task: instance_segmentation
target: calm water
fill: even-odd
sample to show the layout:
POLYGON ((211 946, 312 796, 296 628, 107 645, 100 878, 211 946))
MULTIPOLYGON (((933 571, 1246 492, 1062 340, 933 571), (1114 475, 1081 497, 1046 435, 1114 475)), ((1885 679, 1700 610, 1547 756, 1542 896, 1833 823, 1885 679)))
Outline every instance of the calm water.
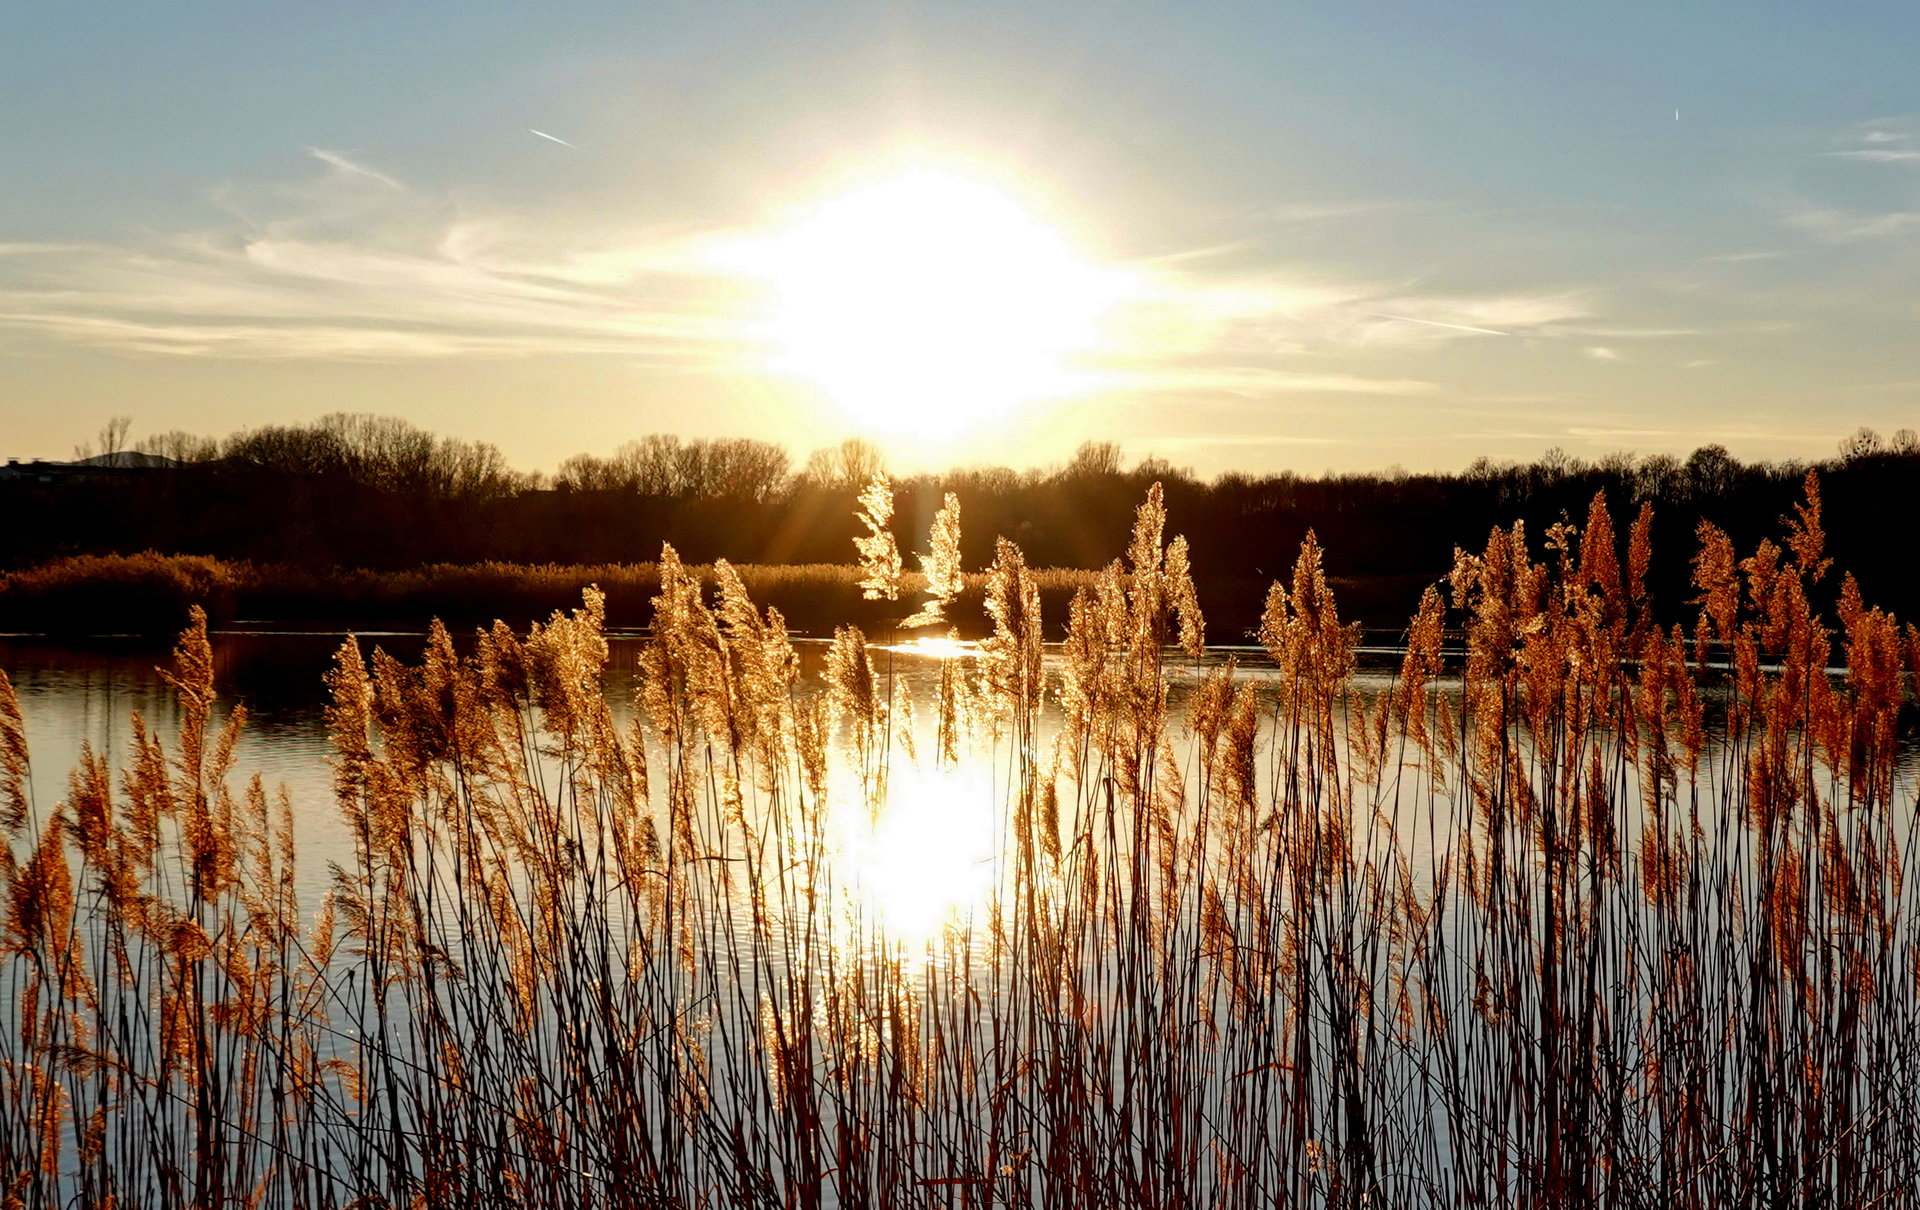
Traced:
MULTIPOLYGON (((325 897, 332 863, 352 865, 352 847, 335 805, 325 714, 328 696, 323 678, 345 638, 341 633, 231 630, 212 634, 220 713, 244 705, 247 715, 231 784, 236 793, 257 773, 273 793, 284 786, 293 804, 301 899, 311 908, 325 897)), ((0 662, 19 694, 33 761, 32 791, 42 818, 59 803, 83 745, 90 745, 116 768, 125 761, 136 711, 171 745, 178 726, 178 705, 158 670, 170 660, 171 644, 145 638, 76 640, 0 636, 0 662)), ((979 896, 973 866, 997 862, 996 822, 991 804, 1007 802, 1003 750, 956 775, 929 773, 930 761, 900 762, 891 799, 924 800, 918 819, 867 819, 865 809, 846 811, 854 826, 842 840, 862 869, 912 871, 891 893, 909 913, 939 915, 979 896)), ((916 731, 931 730, 941 661, 937 656, 876 647, 874 663, 916 702, 916 731)), ((1240 659, 1243 678, 1272 676, 1264 652, 1222 648, 1195 662, 1169 654, 1168 667, 1176 742, 1184 730, 1183 701, 1203 675, 1229 657, 1240 659)), ((644 636, 611 634, 605 680, 608 700, 622 725, 633 715, 644 636)), ((409 664, 420 657, 423 635, 386 632, 358 636, 363 654, 380 647, 409 664)), ((1910 821, 1920 757, 1909 736, 1901 760, 1900 819, 1910 821)), ((827 644, 800 642, 804 687, 820 686, 827 644)), ((1418 790, 1416 776, 1389 792, 1416 813, 1449 809, 1418 790)), ((1423 825, 1400 836, 1418 869, 1427 866, 1432 832, 1423 825)), ((1353 686, 1365 698, 1390 684, 1387 671, 1361 671, 1353 686)), ((1261 783, 1268 789, 1273 773, 1272 732, 1262 729, 1261 783)), ((1042 719, 1043 733, 1058 721, 1057 707, 1050 700, 1042 719)), ((934 750, 930 734, 918 741, 923 759, 934 750)), ((1703 770, 1712 800, 1714 769, 1703 770)), ((1637 789, 1627 787, 1625 801, 1638 804, 1637 789)), ((857 804, 859 794, 835 795, 857 804)))
MULTIPOLYGON (((235 790, 254 774, 291 795, 299 844, 300 895, 310 910, 327 891, 329 863, 350 864, 351 852, 334 804, 323 677, 344 639, 337 633, 216 632, 212 640, 222 709, 243 704, 249 717, 236 755, 235 790)), ((172 745, 179 712, 158 668, 169 660, 169 644, 127 639, 80 642, 0 637, 0 663, 19 693, 34 761, 33 790, 42 817, 57 805, 83 744, 90 745, 118 766, 128 753, 133 713, 141 714, 172 745)), ((902 774, 907 799, 942 825, 892 829, 882 820, 846 840, 851 866, 895 879, 879 889, 888 928, 917 912, 926 916, 907 925, 936 925, 950 906, 974 901, 993 884, 994 817, 968 811, 1008 800, 995 768, 969 766, 957 775, 902 774)), ((1429 793, 1419 776, 1399 778, 1386 774, 1393 788, 1373 804, 1385 811, 1404 806, 1416 879, 1430 863, 1431 820, 1453 810, 1444 793, 1429 793)), ((940 658, 878 648, 874 662, 915 699, 919 729, 931 727, 940 658)), ((1242 650, 1168 662, 1175 747, 1185 751, 1182 701, 1208 669, 1233 656, 1243 657, 1246 677, 1269 677, 1264 656, 1242 650)), ((614 634, 605 678, 607 698, 622 722, 632 716, 644 638, 614 634)), ((1246 1110, 1236 1071, 1261 1070, 1241 1056, 1230 1066, 1199 1071, 1191 1079, 1225 1111, 1273 1115, 1273 1101, 1246 1110)), ((1377 1086, 1411 1088, 1423 1051, 1386 1049, 1378 1059, 1377 1086)), ((1403 1126, 1432 1119, 1436 1172, 1452 1169, 1451 1138, 1440 1104, 1404 1110, 1403 1126)), ((1911 747, 1903 755, 1897 816, 1900 835, 1912 836, 1916 758, 1911 747)), ((419 659, 422 635, 389 633, 360 637, 363 653, 380 646, 406 663, 419 659)), ((781 970, 780 959, 757 950, 742 918, 735 923, 733 955, 756 955, 750 978, 781 970)), ((1478 915, 1463 909, 1449 923, 1447 937, 1462 961, 1472 959, 1478 915)), ((751 1036, 752 1017, 722 1016, 714 1034, 718 1050, 751 1036)), ((1129 1006, 1115 991, 1112 1003, 1093 998, 1094 1013, 1110 1012, 1113 1037, 1130 1032, 1129 1006)), ((819 686, 826 645, 800 645, 806 684, 819 686)), ((1385 672, 1361 672, 1353 687, 1364 698, 1390 683, 1385 672)), ((1272 786, 1271 732, 1262 732, 1262 794, 1272 786)), ((716 964, 691 988, 724 990, 726 970, 716 964)), ((983 975, 978 984, 988 998, 1012 991, 983 975)), ((357 1043, 350 1027, 333 1041, 350 1058, 357 1043)), ((1621 789, 1621 802, 1638 804, 1638 791, 1630 779, 1621 789)), ((1717 796, 1710 767, 1701 772, 1708 801, 1717 796)), ((1901 904, 1901 926, 1910 925, 1913 907, 1901 904)), ((351 1005, 341 1004, 335 1019, 350 1021, 351 1005)), ((1089 986, 1105 987, 1095 970, 1089 986)), ((832 795, 858 805, 860 796, 832 795)))
MULTIPOLYGON (((271 789, 283 785, 292 796, 305 900, 316 901, 326 879, 327 861, 347 857, 333 800, 324 710, 327 696, 323 678, 343 635, 226 633, 213 635, 220 717, 240 703, 248 715, 236 756, 236 789, 257 772, 271 789)), ((171 644, 144 639, 58 640, 34 637, 0 638, 0 662, 18 693, 30 746, 34 800, 43 815, 58 803, 84 743, 104 755, 116 770, 127 757, 136 712, 172 746, 179 722, 178 702, 159 672, 170 660, 171 644)), ((381 644, 401 658, 418 658, 423 641, 416 635, 383 635, 362 640, 366 651, 381 644)))
MULTIPOLYGON (((246 723, 236 755, 233 788, 237 791, 256 773, 272 792, 283 786, 292 798, 303 901, 316 904, 327 886, 329 862, 349 863, 352 853, 336 810, 325 715, 328 693, 323 679, 346 636, 337 632, 230 630, 211 634, 221 718, 237 704, 246 709, 246 723)), ((159 670, 170 661, 171 643, 149 639, 107 638, 80 640, 10 635, 0 638, 0 666, 11 678, 21 702, 32 756, 32 790, 42 817, 60 802, 83 745, 89 745, 118 769, 129 751, 132 718, 136 712, 171 745, 178 726, 178 704, 159 670)), ((922 729, 930 725, 941 660, 921 653, 875 648, 875 666, 914 697, 922 729)), ((605 677, 608 700, 622 724, 633 712, 644 636, 612 634, 605 677)), ((1245 675, 1260 677, 1265 656, 1245 650, 1222 649, 1197 662, 1169 657, 1171 695, 1177 703, 1206 672, 1231 656, 1247 661, 1245 675)), ((356 637, 364 655, 379 647, 408 664, 420 658, 425 639, 418 633, 380 632, 356 637)), ((818 687, 825 662, 825 642, 798 642, 805 686, 818 687)), ((1362 688, 1385 683, 1384 677, 1361 675, 1362 688)), ((1050 703, 1048 724, 1058 715, 1050 703)))

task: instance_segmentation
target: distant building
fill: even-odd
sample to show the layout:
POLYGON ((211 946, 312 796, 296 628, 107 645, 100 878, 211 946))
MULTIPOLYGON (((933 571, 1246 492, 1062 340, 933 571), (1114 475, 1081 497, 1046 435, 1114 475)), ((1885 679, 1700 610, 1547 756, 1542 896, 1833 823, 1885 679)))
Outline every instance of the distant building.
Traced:
POLYGON ((114 453, 97 455, 69 462, 11 459, 0 470, 0 482, 30 482, 49 484, 88 479, 96 479, 174 469, 182 465, 176 460, 165 456, 134 451, 121 451, 114 453))
POLYGON ((174 469, 182 465, 176 460, 167 456, 134 451, 120 451, 115 453, 95 455, 66 465, 78 469, 106 469, 151 470, 174 469))
POLYGON ((66 465, 38 460, 23 461, 17 458, 8 460, 6 466, 0 469, 0 482, 28 482, 51 483, 64 476, 66 465))

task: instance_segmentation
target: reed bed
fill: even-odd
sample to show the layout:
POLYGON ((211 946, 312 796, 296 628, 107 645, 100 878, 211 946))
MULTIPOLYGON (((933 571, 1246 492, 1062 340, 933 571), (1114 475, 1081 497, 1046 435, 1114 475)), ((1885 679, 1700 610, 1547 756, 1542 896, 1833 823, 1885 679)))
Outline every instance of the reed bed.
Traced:
MULTIPOLYGON (((641 629, 652 622, 651 603, 662 587, 659 563, 601 564, 433 564, 410 569, 349 569, 229 561, 194 555, 78 555, 0 575, 0 628, 37 633, 170 635, 185 627, 196 605, 218 624, 235 621, 350 625, 364 630, 395 626, 424 627, 433 619, 486 623, 500 617, 531 622, 579 604, 584 589, 597 587, 611 604, 607 624, 641 629)), ((863 571, 853 564, 734 564, 733 571, 760 605, 778 607, 791 628, 804 633, 830 635, 837 626, 853 624, 879 631, 900 617, 890 602, 867 599, 858 585, 863 571)), ((1098 572, 1047 567, 1033 570, 1050 633, 1058 634, 1074 592, 1098 582, 1098 572)), ((970 635, 985 634, 984 573, 966 573, 952 620, 970 635)), ((719 584, 716 566, 686 565, 710 591, 719 584)))
MULTIPOLYGON (((1042 648, 1037 575, 1004 540, 985 578, 986 641, 944 666, 933 700, 910 703, 860 630, 836 632, 823 688, 805 685, 783 620, 722 563, 711 587, 665 552, 640 697, 628 722, 603 691, 602 597, 521 633, 496 625, 463 657, 437 626, 417 666, 344 646, 330 679, 338 809, 354 843, 324 903, 297 902, 290 802, 231 767, 243 714, 216 701, 204 618, 183 635, 171 672, 184 722, 168 737, 141 726, 123 768, 84 751, 59 803, 33 802, 18 704, 0 678, 0 821, 7 828, 0 1085, 0 1203, 9 1206, 1898 1206, 1920 1201, 1920 928, 1903 886, 1916 839, 1907 696, 1920 669, 1920 632, 1867 605, 1843 578, 1832 622, 1811 604, 1831 581, 1813 481, 1786 534, 1744 556, 1703 526, 1693 626, 1660 626, 1644 590, 1649 513, 1621 538, 1599 499, 1582 525, 1496 532, 1421 601, 1397 676, 1367 689, 1311 539, 1264 605, 1261 660, 1215 670, 1174 704, 1167 651, 1200 652, 1203 622, 1180 538, 1167 542, 1158 490, 1143 505, 1126 555, 1073 597, 1064 645, 1042 648), (835 820, 969 809, 986 810, 998 854, 974 908, 911 937, 862 889, 881 872, 850 862, 835 820), (1442 636, 1462 636, 1464 663, 1443 660, 1442 636)), ((962 589, 951 502, 923 566, 920 621, 940 633, 962 589)), ((863 590, 896 601, 904 573, 870 496, 863 590)))

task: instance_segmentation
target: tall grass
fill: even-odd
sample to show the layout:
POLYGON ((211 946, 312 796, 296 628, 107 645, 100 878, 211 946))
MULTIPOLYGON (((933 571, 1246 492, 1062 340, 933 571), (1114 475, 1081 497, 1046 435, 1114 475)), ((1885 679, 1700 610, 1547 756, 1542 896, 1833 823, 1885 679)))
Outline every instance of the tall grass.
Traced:
POLYGON ((189 624, 193 607, 230 617, 236 596, 249 579, 252 568, 202 556, 168 556, 149 551, 135 555, 80 555, 0 575, 0 628, 69 633, 172 633, 189 624))
MULTIPOLYGON (((602 598, 520 633, 496 625, 465 659, 437 626, 417 667, 344 646, 330 679, 338 808, 353 845, 323 905, 296 902, 290 805, 231 768, 242 717, 217 705, 203 622, 184 635, 171 674, 184 708, 178 736, 137 731, 125 768, 84 752, 60 803, 34 803, 18 706, 0 679, 0 813, 7 830, 0 1202, 18 1206, 1321 1205, 1885 1206, 1914 1204, 1920 1183, 1920 930, 1903 884, 1916 839, 1907 700, 1920 638, 1842 585, 1833 624, 1809 604, 1826 567, 1815 484, 1784 538, 1744 556, 1703 528, 1692 631, 1657 626, 1644 590, 1649 514, 1621 542, 1600 501, 1580 527, 1498 531, 1422 601, 1391 683, 1366 689, 1312 540, 1264 604, 1261 668, 1220 667, 1175 706, 1165 652, 1201 650, 1202 620, 1180 540, 1166 542, 1158 491, 1143 506, 1126 556, 1073 598, 1064 645, 1043 651, 1037 574, 1003 541, 982 585, 990 633, 973 656, 947 663, 933 701, 909 704, 858 629, 836 632, 822 691, 805 686, 785 624, 723 563, 711 589, 665 553, 637 709, 625 725, 602 689, 602 598), (980 909, 923 939, 894 930, 844 855, 835 820, 929 809, 940 776, 987 780, 1001 857, 980 909), (1464 634, 1464 662, 1442 658, 1448 634, 1464 634)), ((965 607, 935 549, 933 617, 965 607)), ((884 595, 898 566, 874 550, 866 582, 884 595)))

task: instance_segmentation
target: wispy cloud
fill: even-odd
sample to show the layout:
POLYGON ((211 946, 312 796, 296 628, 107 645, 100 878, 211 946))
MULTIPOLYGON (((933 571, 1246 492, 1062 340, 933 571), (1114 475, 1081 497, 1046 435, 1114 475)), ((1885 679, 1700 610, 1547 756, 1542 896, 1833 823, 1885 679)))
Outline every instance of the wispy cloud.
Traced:
POLYGON ((1890 381, 1866 382, 1851 384, 1840 389, 1862 392, 1887 392, 1910 393, 1920 392, 1920 380, 1894 380, 1890 381))
POLYGON ((1821 154, 1826 157, 1866 163, 1886 164, 1920 162, 1920 120, 1912 116, 1877 119, 1857 126, 1845 132, 1836 139, 1838 146, 1821 154))
POLYGON ((1416 322, 1436 328, 1456 328, 1466 335, 1493 332, 1504 334, 1540 333, 1565 322, 1594 316, 1596 306, 1589 290, 1576 289, 1549 291, 1519 291, 1478 295, 1420 295, 1404 294, 1379 300, 1378 312, 1388 314, 1390 323, 1416 322))
POLYGON ((1312 446, 1327 446, 1351 444, 1350 439, 1323 435, 1286 434, 1282 435, 1187 435, 1158 437, 1152 442, 1153 446, 1179 450, 1218 448, 1233 448, 1240 449, 1265 447, 1312 446))
POLYGON ((1562 324, 1554 326, 1553 332, 1564 335, 1616 340, 1659 340, 1702 335, 1709 330, 1698 327, 1670 327, 1591 324, 1562 324))
POLYGON ((228 358, 408 359, 443 356, 616 353, 645 360, 717 365, 736 355, 742 338, 728 307, 739 287, 702 272, 684 240, 560 223, 539 224, 516 214, 469 212, 440 199, 417 197, 386 176, 335 154, 313 153, 328 169, 319 179, 222 191, 221 198, 242 221, 240 228, 153 238, 131 246, 22 245, 0 274, 0 331, 129 353, 228 358))
POLYGON ((1920 211, 1867 212, 1832 208, 1807 208, 1788 215, 1788 224, 1826 242, 1849 243, 1895 237, 1920 226, 1920 211))
POLYGON ((1402 378, 1374 378, 1351 374, 1298 372, 1259 366, 1227 367, 1145 367, 1115 372, 1108 380, 1109 386, 1136 391, 1237 394, 1251 397, 1299 392, 1392 396, 1424 396, 1442 393, 1440 385, 1430 381, 1402 378))
POLYGON ((1845 159, 1873 163, 1887 163, 1920 162, 1920 149, 1908 148, 1864 148, 1858 149, 1826 152, 1822 154, 1830 158, 1845 159))
POLYGON ((1151 276, 1148 290, 1129 318, 1134 343, 1150 343, 1175 359, 1203 355, 1247 358, 1393 348, 1415 349, 1462 340, 1482 340, 1514 334, 1543 334, 1554 324, 1590 316, 1595 308, 1585 290, 1521 291, 1472 295, 1412 292, 1406 284, 1343 279, 1324 270, 1305 269, 1236 276, 1169 269, 1161 264, 1151 276))
MULTIPOLYGON (((739 232, 653 229, 477 206, 422 189, 341 152, 313 147, 307 153, 317 168, 297 180, 231 183, 214 194, 230 221, 209 229, 112 245, 0 244, 0 339, 64 343, 135 355, 235 359, 387 360, 601 354, 691 370, 738 371, 763 363, 766 352, 754 321, 766 289, 716 253, 739 232)), ((1592 292, 1568 287, 1460 292, 1403 281, 1368 280, 1336 266, 1271 266, 1255 272, 1160 259, 1130 265, 1144 284, 1114 315, 1116 352, 1090 367, 1100 382, 1117 391, 1258 399, 1310 394, 1439 400, 1451 387, 1404 359, 1459 340, 1498 344, 1502 335, 1566 338, 1560 327, 1596 317, 1592 292), (1385 372, 1351 359, 1382 354, 1399 359, 1385 372)))
MULTIPOLYGON (((311 323, 279 324, 232 321, 158 322, 116 317, 0 312, 0 326, 39 331, 75 344, 164 356, 222 357, 255 360, 310 359, 343 360, 387 360, 455 356, 523 356, 537 346, 524 336, 450 330, 424 325, 412 331, 395 326, 311 323)), ((677 352, 657 340, 640 350, 630 341, 584 334, 550 335, 538 342, 537 350, 546 353, 621 353, 666 366, 697 364, 706 346, 694 340, 677 352)))
MULTIPOLYGON (((1920 195, 1914 191, 1914 178, 1904 172, 1855 174, 1824 189, 1815 181, 1816 194, 1782 211, 1784 225, 1824 244, 1841 245, 1908 240, 1920 226, 1920 195)), ((1920 115, 1878 118, 1835 133, 1828 149, 1817 153, 1825 159, 1865 165, 1920 164, 1920 115)))
POLYGON ((1609 347, 1601 346, 1589 346, 1582 351, 1590 359, 1606 361, 1615 361, 1622 360, 1622 355, 1617 351, 1609 347))
POLYGON ((1484 429, 1480 430, 1457 430, 1440 435, 1443 439, 1481 443, 1492 441, 1523 440, 1536 441, 1555 441, 1561 439, 1565 434, 1544 430, 1484 429))
POLYGON ((1339 219, 1348 219, 1359 215, 1388 212, 1400 212, 1419 208, 1416 202, 1389 200, 1353 200, 1316 203, 1289 203, 1266 208, 1253 215, 1253 220, 1281 224, 1311 223, 1339 219))
POLYGON ((1536 416, 1561 415, 1567 406, 1577 406, 1591 403, 1591 398, 1587 394, 1562 391, 1542 391, 1493 394, 1471 394, 1458 397, 1457 402, 1486 405, 1473 414, 1490 415, 1516 415, 1515 405, 1549 405, 1555 410, 1525 413, 1536 416))
POLYGON ((83 252, 89 250, 89 245, 69 243, 0 242, 0 257, 15 256, 19 257, 59 255, 83 252))
POLYGON ((1595 426, 1571 426, 1565 431, 1569 437, 1606 442, 1613 442, 1621 439, 1648 438, 1665 438, 1681 435, 1678 430, 1662 428, 1642 428, 1595 426))

